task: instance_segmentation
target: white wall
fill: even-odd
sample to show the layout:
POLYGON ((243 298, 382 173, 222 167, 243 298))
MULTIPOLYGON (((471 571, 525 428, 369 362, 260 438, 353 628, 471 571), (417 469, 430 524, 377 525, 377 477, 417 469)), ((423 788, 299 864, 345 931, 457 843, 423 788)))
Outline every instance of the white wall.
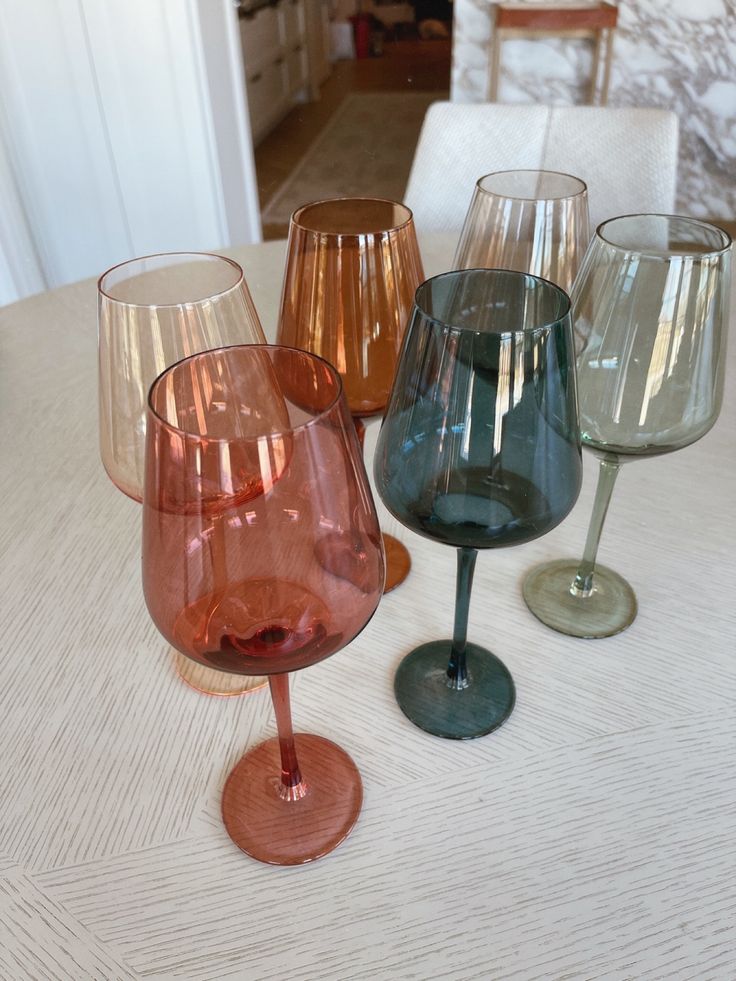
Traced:
POLYGON ((229 0, 39 0, 2 0, 0 16, 0 242, 0 302, 8 302, 28 293, 99 273, 117 261, 150 252, 216 248, 260 240, 260 220, 235 8, 229 0), (18 228, 25 230, 24 255, 11 263, 18 228))

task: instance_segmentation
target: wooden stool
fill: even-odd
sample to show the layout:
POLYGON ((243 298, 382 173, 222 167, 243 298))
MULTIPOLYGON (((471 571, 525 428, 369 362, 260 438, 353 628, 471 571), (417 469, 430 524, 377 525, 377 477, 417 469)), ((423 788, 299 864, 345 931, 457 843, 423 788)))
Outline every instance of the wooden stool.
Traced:
POLYGON ((607 99, 612 57, 613 34, 617 23, 618 9, 612 3, 600 2, 573 6, 523 5, 508 3, 495 4, 495 18, 490 57, 489 101, 497 101, 499 77, 501 44, 504 39, 552 36, 590 38, 595 41, 594 57, 590 93, 590 104, 606 105, 607 99), (602 80, 599 87, 598 80, 601 62, 603 66, 602 80))

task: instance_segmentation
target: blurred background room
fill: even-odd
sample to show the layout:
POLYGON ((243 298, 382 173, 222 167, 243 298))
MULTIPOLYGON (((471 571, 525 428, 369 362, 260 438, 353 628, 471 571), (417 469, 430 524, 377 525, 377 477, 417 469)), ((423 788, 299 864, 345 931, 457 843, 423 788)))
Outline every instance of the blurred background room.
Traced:
POLYGON ((339 195, 363 194, 402 199, 426 108, 434 101, 523 103, 557 105, 597 103, 615 107, 655 107, 673 110, 679 118, 678 212, 730 224, 736 215, 736 9, 732 0, 623 0, 618 4, 567 2, 494 4, 483 0, 239 0, 82 0, 76 6, 45 0, 43 18, 21 0, 5 0, 0 11, 0 83, 4 95, 0 120, 0 302, 7 303, 35 292, 85 277, 131 256, 175 249, 214 249, 285 236, 290 212, 304 201, 339 195), (578 26, 580 11, 613 11, 614 27, 601 31, 578 26), (524 27, 502 27, 521 10, 529 15, 524 27))

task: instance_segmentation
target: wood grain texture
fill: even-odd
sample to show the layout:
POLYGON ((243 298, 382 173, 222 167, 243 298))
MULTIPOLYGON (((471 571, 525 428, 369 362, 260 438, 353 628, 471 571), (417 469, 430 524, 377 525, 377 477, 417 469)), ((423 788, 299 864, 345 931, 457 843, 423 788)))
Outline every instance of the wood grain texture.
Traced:
POLYGON ((0 875, 0 925, 4 942, 0 948, 0 976, 4 978, 42 978, 46 981, 66 981, 71 978, 113 978, 122 981, 132 981, 137 976, 93 935, 89 933, 62 908, 41 891, 28 875, 17 869, 0 875))
POLYGON ((525 29, 531 31, 558 31, 613 28, 617 22, 617 8, 609 3, 604 2, 593 5, 582 5, 578 7, 538 7, 518 6, 511 4, 500 4, 496 7, 495 20, 496 27, 502 29, 525 29))
MULTIPOLYGON (((520 594, 520 578, 535 562, 580 552, 590 511, 596 471, 588 456, 581 501, 559 529, 531 545, 480 554, 473 594, 468 638, 490 646, 512 669, 519 702, 508 723, 491 736, 464 744, 435 739, 409 725, 392 698, 392 671, 411 646, 451 632, 455 561, 453 551, 397 529, 414 556, 411 578, 385 599, 368 627, 346 650, 293 678, 294 727, 331 737, 353 755, 363 775, 366 802, 354 834, 333 854, 314 865, 290 869, 261 866, 236 850, 220 823, 219 796, 228 771, 245 749, 275 732, 267 690, 231 700, 202 697, 177 681, 167 647, 147 616, 139 585, 140 509, 111 486, 99 463, 96 430, 95 285, 86 281, 0 310, 3 602, 1 611, 0 928, 0 978, 373 979, 730 979, 736 962, 736 855, 734 848, 736 717, 736 535, 732 516, 736 470, 736 396, 734 350, 722 418, 710 435, 688 450, 623 468, 604 534, 600 558, 631 579, 639 599, 640 613, 629 631, 603 641, 579 641, 548 631, 527 612, 520 594)), ((284 245, 270 243, 231 252, 242 263, 268 337, 274 336, 284 245)), ((434 237, 423 244, 428 275, 442 270, 454 243, 434 237)), ((372 425, 365 444, 370 457, 377 430, 372 425)))

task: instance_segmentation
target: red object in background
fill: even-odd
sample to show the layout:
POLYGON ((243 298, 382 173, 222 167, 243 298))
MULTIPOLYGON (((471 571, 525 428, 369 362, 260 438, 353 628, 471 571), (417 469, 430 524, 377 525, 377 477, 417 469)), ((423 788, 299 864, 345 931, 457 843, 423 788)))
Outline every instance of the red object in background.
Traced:
POLYGON ((350 18, 353 25, 356 54, 357 59, 370 57, 371 21, 370 14, 360 13, 350 18))

